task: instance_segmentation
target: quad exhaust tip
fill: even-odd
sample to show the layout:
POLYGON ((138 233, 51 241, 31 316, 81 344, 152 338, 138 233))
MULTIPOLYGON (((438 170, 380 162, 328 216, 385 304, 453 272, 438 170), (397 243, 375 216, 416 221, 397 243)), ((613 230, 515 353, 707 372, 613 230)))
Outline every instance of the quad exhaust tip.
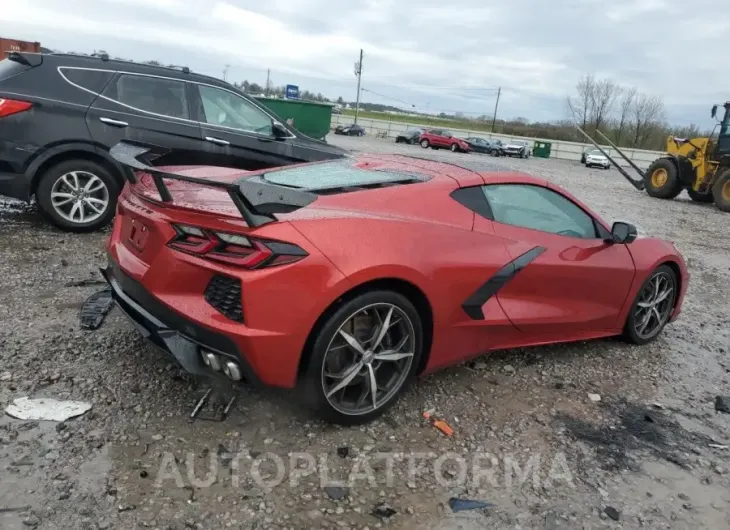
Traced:
POLYGON ((238 364, 233 361, 228 360, 224 360, 218 355, 212 352, 202 351, 201 354, 204 365, 210 368, 214 371, 218 372, 222 371, 228 378, 234 381, 240 381, 242 378, 241 370, 238 364))
POLYGON ((241 381, 241 373, 240 368, 235 362, 231 361, 226 361, 224 368, 224 374, 232 380, 235 381, 241 381))
POLYGON ((220 372, 222 368, 221 364, 221 360, 219 356, 211 352, 205 352, 203 356, 204 364, 212 369, 213 371, 220 372))

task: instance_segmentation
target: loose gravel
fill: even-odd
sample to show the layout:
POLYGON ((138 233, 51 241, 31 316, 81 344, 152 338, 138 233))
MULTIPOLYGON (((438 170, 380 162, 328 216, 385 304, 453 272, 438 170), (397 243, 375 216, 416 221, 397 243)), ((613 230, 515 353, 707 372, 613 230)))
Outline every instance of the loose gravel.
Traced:
POLYGON ((105 233, 71 235, 49 227, 35 208, 0 198, 0 407, 21 396, 82 400, 94 405, 89 413, 59 424, 0 418, 0 528, 124 529, 145 528, 174 529, 332 529, 631 528, 728 528, 730 494, 730 415, 714 411, 715 395, 730 395, 730 267, 729 216, 685 197, 663 202, 636 191, 613 170, 587 169, 577 163, 538 159, 503 159, 430 150, 367 138, 333 138, 332 142, 359 151, 412 154, 483 169, 496 164, 544 177, 567 188, 606 218, 634 222, 642 232, 673 240, 686 256, 692 276, 682 316, 653 344, 641 348, 610 340, 497 352, 420 379, 384 418, 356 429, 318 423, 285 392, 243 390, 225 422, 187 421, 193 406, 205 390, 143 341, 116 308, 98 331, 81 332, 78 319, 79 307, 99 286, 85 280, 99 280, 105 233), (455 436, 447 437, 423 419, 422 412, 431 409, 453 427, 455 436), (452 513, 451 498, 484 501, 494 506, 452 513))

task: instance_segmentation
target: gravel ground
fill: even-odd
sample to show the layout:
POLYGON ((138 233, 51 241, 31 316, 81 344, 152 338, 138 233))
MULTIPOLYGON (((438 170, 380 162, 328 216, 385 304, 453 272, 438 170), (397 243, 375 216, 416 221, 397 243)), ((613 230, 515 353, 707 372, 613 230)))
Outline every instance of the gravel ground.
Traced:
POLYGON ((684 250, 692 275, 683 315, 649 346, 636 347, 608 340, 495 353, 419 380, 384 419, 360 428, 340 428, 317 422, 285 393, 243 389, 229 417, 223 422, 187 420, 203 390, 143 341, 115 308, 99 331, 81 332, 78 323, 78 308, 99 286, 73 283, 99 279, 98 268, 105 263, 102 245, 106 234, 66 235, 45 224, 35 209, 0 199, 0 322, 0 407, 21 396, 83 400, 94 404, 89 414, 60 424, 0 418, 0 526, 4 528, 134 529, 309 528, 479 529, 484 528, 727 528, 730 509, 730 448, 730 415, 714 412, 714 397, 730 393, 730 327, 730 243, 727 236, 728 218, 710 206, 691 203, 686 196, 668 203, 637 192, 614 171, 588 170, 575 163, 541 159, 509 160, 429 150, 366 138, 332 138, 333 142, 356 150, 411 153, 480 168, 496 163, 542 176, 566 187, 609 219, 631 220, 643 231, 673 240, 684 250), (423 420, 421 412, 433 408, 456 430, 449 438, 423 420), (488 501, 491 507, 455 513, 448 505, 451 497, 488 501))

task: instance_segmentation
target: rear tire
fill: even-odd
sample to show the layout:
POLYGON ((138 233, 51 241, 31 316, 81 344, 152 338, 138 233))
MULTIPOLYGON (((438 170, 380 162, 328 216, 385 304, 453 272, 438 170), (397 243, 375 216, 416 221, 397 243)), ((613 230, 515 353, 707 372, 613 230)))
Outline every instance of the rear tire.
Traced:
POLYGON ((665 158, 660 158, 653 162, 646 171, 646 175, 644 180, 647 193, 652 197, 666 199, 672 199, 677 197, 682 190, 682 185, 679 178, 677 167, 672 160, 665 158))
POLYGON ((623 337, 626 341, 639 345, 648 343, 656 339, 668 322, 674 309, 679 287, 676 275, 673 269, 666 265, 661 265, 654 271, 641 287, 632 305, 624 328, 623 337), (670 288, 672 291, 652 308, 641 307, 640 303, 645 306, 657 297, 651 295, 655 292, 655 281, 660 281, 659 295, 670 288), (644 324, 647 313, 651 314, 648 322, 644 324), (642 324, 645 326, 642 332, 642 324))
MULTIPOLYGON (((314 336, 301 386, 305 398, 320 417, 326 421, 342 425, 356 425, 368 422, 384 413, 393 404, 414 378, 421 359, 423 344, 423 331, 421 319, 413 304, 402 294, 386 290, 365 292, 346 302, 327 318, 314 336), (340 390, 335 387, 348 376, 332 377, 333 373, 344 374, 364 358, 342 340, 341 329, 355 337, 366 354, 370 353, 369 347, 378 333, 378 327, 386 318, 387 309, 392 307, 402 324, 394 336, 386 335, 383 344, 388 341, 387 345, 375 348, 376 353, 385 350, 412 353, 410 357, 397 360, 372 360, 373 371, 369 371, 367 364, 357 370, 358 374, 347 386, 340 390), (374 373, 382 379, 375 382, 382 401, 372 406, 372 393, 363 399, 361 393, 371 387, 369 373, 374 373), (349 323, 355 315, 361 315, 361 320, 354 323, 361 325, 362 334, 358 334, 356 329, 350 328, 349 323), (373 308, 382 308, 377 319, 373 316, 366 318, 363 309, 371 312, 373 308), (398 349, 394 342, 407 334, 409 339, 398 349), (390 368, 396 368, 390 363, 406 361, 398 366, 400 370, 388 376, 390 368), (358 335, 370 338, 364 341, 358 335), (334 347, 335 341, 343 343, 334 347), (347 403, 348 390, 351 400, 347 403)), ((391 322, 390 330, 396 326, 391 322)))
POLYGON ((713 194, 711 190, 706 193, 699 193, 691 188, 687 189, 689 197, 694 201, 701 203, 710 203, 714 202, 713 194))
POLYGON ((719 177, 713 187, 713 196, 716 207, 724 212, 730 212, 730 170, 725 170, 719 177))
POLYGON ((429 147, 430 145, 429 141, 427 139, 423 139, 420 143, 421 147, 425 149, 429 147))
POLYGON ((81 159, 65 160, 49 168, 41 177, 36 192, 36 197, 41 210, 53 224, 66 231, 79 233, 96 231, 110 223, 115 213, 117 200, 121 187, 117 180, 101 165, 92 161, 81 159))

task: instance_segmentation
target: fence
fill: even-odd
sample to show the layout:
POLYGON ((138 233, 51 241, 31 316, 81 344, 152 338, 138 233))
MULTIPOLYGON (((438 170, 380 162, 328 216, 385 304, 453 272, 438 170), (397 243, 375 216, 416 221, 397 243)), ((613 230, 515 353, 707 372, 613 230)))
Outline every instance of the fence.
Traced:
MULTIPOLYGON (((583 152, 589 148, 594 148, 593 144, 513 136, 458 129, 448 128, 455 136, 464 138, 469 137, 479 137, 487 139, 499 139, 504 142, 515 139, 527 141, 531 145, 536 141, 546 141, 552 144, 550 158, 579 161, 583 152)), ((365 128, 368 135, 376 136, 380 133, 389 138, 394 138, 400 133, 415 127, 428 128, 435 128, 434 126, 420 125, 415 120, 411 123, 395 122, 391 121, 366 118, 358 118, 358 124, 365 128)), ((621 151, 639 167, 647 167, 650 163, 663 154, 663 152, 626 148, 621 151)), ((351 124, 353 120, 351 116, 334 114, 332 118, 332 128, 341 125, 351 124)), ((601 146, 618 162, 624 166, 628 165, 612 148, 601 146)))

